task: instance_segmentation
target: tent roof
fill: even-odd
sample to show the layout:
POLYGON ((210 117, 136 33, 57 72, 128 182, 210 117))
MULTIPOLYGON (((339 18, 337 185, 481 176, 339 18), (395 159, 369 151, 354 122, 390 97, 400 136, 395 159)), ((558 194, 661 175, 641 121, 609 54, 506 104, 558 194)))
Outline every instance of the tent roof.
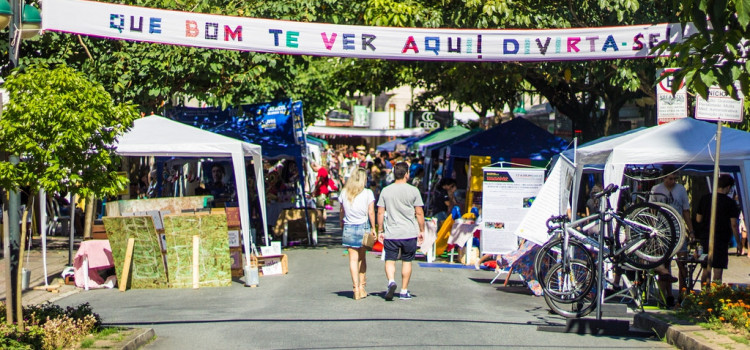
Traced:
POLYGON ((319 145, 323 147, 324 148, 328 147, 328 143, 326 140, 318 138, 314 136, 307 134, 305 136, 308 142, 314 143, 319 145))
POLYGON ((472 155, 479 156, 488 156, 507 159, 516 158, 523 158, 535 160, 549 160, 555 155, 563 151, 569 143, 563 139, 553 135, 527 120, 522 118, 516 118, 508 122, 496 126, 451 146, 451 156, 466 158, 472 155))
POLYGON ((116 152, 126 156, 141 156, 145 155, 160 156, 171 156, 194 157, 198 156, 217 157, 229 157, 232 153, 241 151, 246 156, 261 156, 261 146, 241 141, 207 131, 159 116, 149 116, 135 120, 133 127, 118 140, 116 152))
POLYGON ((394 151, 397 145, 401 144, 406 142, 406 139, 398 138, 393 140, 392 140, 379 145, 376 148, 377 151, 387 151, 391 152, 394 151))
MULTIPOLYGON (((717 129, 716 124, 691 118, 684 118, 669 123, 640 130, 601 142, 595 143, 588 147, 579 148, 577 161, 586 164, 603 164, 611 154, 610 164, 619 164, 683 163, 694 164, 713 164, 715 155, 715 137, 717 129)), ((722 127, 721 160, 723 164, 750 159, 750 133, 727 127, 722 127)))
POLYGON ((424 138, 416 142, 412 146, 412 148, 422 149, 422 148, 445 141, 453 139, 462 135, 469 132, 470 130, 464 127, 460 126, 455 126, 431 134, 424 138))

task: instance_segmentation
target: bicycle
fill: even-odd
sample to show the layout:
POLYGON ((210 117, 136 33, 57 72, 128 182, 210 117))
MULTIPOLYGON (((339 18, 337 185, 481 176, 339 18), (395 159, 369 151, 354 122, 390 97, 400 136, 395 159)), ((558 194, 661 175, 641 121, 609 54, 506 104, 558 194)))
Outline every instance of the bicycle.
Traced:
POLYGON ((597 276, 596 261, 590 252, 602 250, 603 257, 616 265, 624 264, 635 269, 650 269, 662 264, 670 258, 677 242, 675 226, 668 212, 660 206, 650 203, 641 203, 628 207, 622 214, 612 208, 609 198, 612 193, 618 190, 617 185, 611 184, 602 191, 596 194, 595 198, 606 197, 604 207, 599 213, 570 222, 566 215, 554 216, 547 220, 548 231, 554 236, 537 252, 534 265, 537 280, 541 284, 546 302, 554 312, 567 317, 581 317, 593 310, 592 305, 579 305, 589 299, 592 303, 598 300, 598 295, 591 295, 597 276), (591 230, 594 226, 610 223, 613 219, 616 224, 615 228, 605 224, 603 242, 600 248, 598 230, 591 230), (578 305, 570 310, 564 310, 561 305, 578 305))

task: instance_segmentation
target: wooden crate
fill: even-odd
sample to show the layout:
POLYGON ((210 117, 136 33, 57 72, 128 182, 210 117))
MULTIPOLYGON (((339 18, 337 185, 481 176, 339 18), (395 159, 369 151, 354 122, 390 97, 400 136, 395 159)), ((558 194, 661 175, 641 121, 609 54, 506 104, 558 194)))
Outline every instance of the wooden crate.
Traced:
POLYGON ((106 232, 105 226, 102 224, 99 225, 95 224, 96 225, 92 225, 92 228, 91 239, 108 239, 106 232))
POLYGON ((286 254, 281 254, 283 255, 265 256, 258 257, 259 271, 259 276, 278 275, 288 274, 288 258, 286 254), (280 264, 280 270, 277 266, 273 269, 278 270, 271 273, 269 270, 271 266, 276 264, 280 264), (263 272, 265 267, 266 273, 263 272))

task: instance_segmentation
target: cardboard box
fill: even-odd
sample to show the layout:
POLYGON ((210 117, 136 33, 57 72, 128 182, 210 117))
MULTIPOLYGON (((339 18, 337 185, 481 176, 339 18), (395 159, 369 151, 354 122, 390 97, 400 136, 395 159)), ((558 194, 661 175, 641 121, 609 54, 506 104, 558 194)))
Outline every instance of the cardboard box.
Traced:
POLYGON ((265 256, 258 257, 259 271, 260 276, 277 275, 282 275, 288 273, 288 259, 286 254, 281 254, 283 255, 265 256))

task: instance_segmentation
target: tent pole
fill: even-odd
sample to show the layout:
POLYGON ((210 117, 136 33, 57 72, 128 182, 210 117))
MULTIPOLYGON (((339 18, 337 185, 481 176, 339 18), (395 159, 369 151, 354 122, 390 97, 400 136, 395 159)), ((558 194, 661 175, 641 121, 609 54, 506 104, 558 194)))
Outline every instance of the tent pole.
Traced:
POLYGON ((713 175, 711 204, 709 234, 709 242, 707 262, 706 270, 713 280, 713 276, 711 275, 712 269, 713 258, 715 231, 715 223, 717 207, 718 188, 718 179, 720 171, 720 153, 722 129, 722 123, 720 119, 717 123, 716 142, 716 152, 713 175))

